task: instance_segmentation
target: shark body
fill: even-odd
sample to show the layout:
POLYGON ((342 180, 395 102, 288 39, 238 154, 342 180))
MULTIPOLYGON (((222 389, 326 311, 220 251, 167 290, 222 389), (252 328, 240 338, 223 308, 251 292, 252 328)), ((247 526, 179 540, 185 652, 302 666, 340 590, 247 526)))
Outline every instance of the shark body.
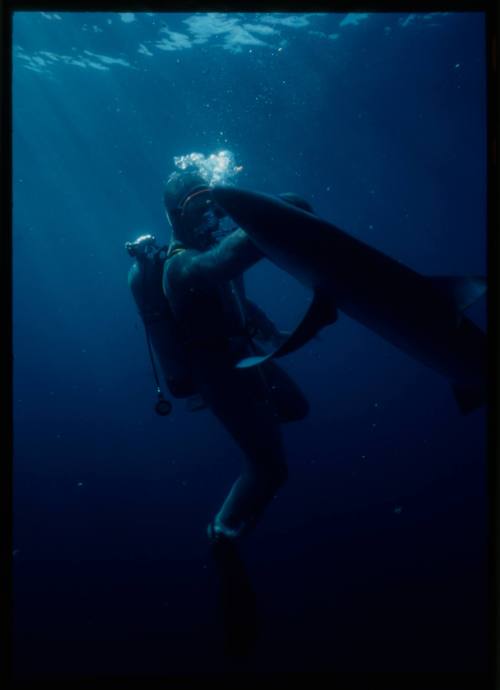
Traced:
MULTIPOLYGON (((250 237, 267 258, 314 291, 314 299, 308 312, 288 341, 268 357, 284 355, 297 349, 317 334, 321 328, 336 321, 339 310, 362 324, 410 356, 444 376, 451 382, 456 399, 462 412, 467 413, 486 402, 487 376, 486 372, 487 346, 485 333, 463 314, 464 310, 486 291, 486 281, 480 277, 426 277, 321 218, 272 196, 232 187, 214 187, 214 199, 250 237)), ((261 363, 267 357, 252 357, 241 361, 238 366, 245 367, 261 363)))

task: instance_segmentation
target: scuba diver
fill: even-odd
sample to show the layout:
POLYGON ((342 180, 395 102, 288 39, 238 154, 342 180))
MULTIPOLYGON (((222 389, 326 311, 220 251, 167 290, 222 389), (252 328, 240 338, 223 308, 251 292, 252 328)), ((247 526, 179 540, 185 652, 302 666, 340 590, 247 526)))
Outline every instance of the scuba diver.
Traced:
MULTIPOLYGON (((243 230, 237 228, 218 241, 223 213, 212 200, 210 188, 202 177, 193 172, 174 172, 168 179, 164 194, 165 211, 172 228, 172 240, 163 269, 163 290, 174 316, 195 386, 206 404, 235 440, 244 454, 245 466, 219 511, 208 527, 209 539, 238 540, 252 529, 287 477, 287 469, 280 428, 280 419, 303 419, 308 411, 308 404, 296 385, 277 365, 240 369, 233 367, 239 359, 256 354, 256 349, 249 332, 241 279, 243 273, 258 262, 263 256, 243 230), (277 410, 272 391, 279 388, 287 390, 280 403, 290 400, 289 409, 277 410)), ((254 309, 249 321, 257 316, 257 327, 268 331, 268 337, 277 339, 278 333, 273 326, 270 330, 268 319, 263 325, 254 309)))
MULTIPOLYGON (((158 247, 153 236, 145 235, 125 246, 135 261, 129 272, 129 285, 144 324, 157 387, 156 412, 167 415, 172 405, 162 395, 156 361, 169 391, 174 398, 187 398, 190 410, 209 408, 230 434, 243 452, 244 466, 220 509, 208 526, 207 532, 222 586, 221 599, 227 634, 226 647, 230 650, 247 649, 255 639, 257 629, 254 594, 239 555, 236 545, 254 526, 287 478, 287 467, 280 424, 303 419, 309 412, 308 402, 296 384, 272 359, 250 369, 236 369, 234 363, 245 357, 262 353, 258 341, 278 347, 288 335, 279 331, 261 309, 247 298, 242 274, 264 257, 246 234, 212 201, 210 186, 202 175, 189 170, 170 174, 164 193, 164 208, 173 233, 169 246, 158 247)), ((308 210, 312 207, 293 194, 282 194, 281 198, 308 210)))

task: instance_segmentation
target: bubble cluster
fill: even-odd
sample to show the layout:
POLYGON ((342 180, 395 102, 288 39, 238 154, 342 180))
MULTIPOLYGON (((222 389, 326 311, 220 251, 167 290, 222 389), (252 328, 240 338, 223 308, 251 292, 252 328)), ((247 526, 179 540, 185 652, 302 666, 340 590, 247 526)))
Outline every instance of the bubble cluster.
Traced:
POLYGON ((223 150, 216 153, 212 153, 207 157, 200 153, 195 152, 181 156, 174 156, 174 165, 181 170, 191 170, 201 175, 210 186, 217 184, 225 184, 235 177, 243 168, 243 166, 236 166, 234 155, 230 150, 223 150))

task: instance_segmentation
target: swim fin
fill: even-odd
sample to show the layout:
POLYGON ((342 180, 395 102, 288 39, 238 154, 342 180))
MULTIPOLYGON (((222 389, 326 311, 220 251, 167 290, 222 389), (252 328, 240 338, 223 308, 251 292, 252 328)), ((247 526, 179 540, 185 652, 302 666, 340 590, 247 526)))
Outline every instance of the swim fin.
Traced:
POLYGON ((253 651, 259 636, 259 623, 257 614, 256 599, 255 593, 236 545, 232 540, 224 538, 212 542, 212 552, 219 579, 219 608, 222 618, 224 638, 224 651, 226 655, 233 657, 245 657, 253 651))

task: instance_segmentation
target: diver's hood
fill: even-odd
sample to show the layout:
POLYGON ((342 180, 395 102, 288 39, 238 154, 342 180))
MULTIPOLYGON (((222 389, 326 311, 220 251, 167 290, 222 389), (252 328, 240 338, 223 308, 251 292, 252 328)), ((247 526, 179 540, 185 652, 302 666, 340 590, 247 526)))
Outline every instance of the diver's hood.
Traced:
POLYGON ((164 206, 168 216, 172 229, 172 237, 173 241, 188 246, 196 246, 191 235, 190 228, 184 226, 180 220, 181 206, 188 196, 199 189, 209 188, 207 181, 198 173, 190 171, 175 171, 170 176, 167 181, 164 192, 164 206))
POLYGON ((176 171, 170 175, 164 190, 164 204, 167 211, 170 215, 178 209, 187 196, 198 189, 210 187, 207 182, 199 173, 184 171, 176 171))

